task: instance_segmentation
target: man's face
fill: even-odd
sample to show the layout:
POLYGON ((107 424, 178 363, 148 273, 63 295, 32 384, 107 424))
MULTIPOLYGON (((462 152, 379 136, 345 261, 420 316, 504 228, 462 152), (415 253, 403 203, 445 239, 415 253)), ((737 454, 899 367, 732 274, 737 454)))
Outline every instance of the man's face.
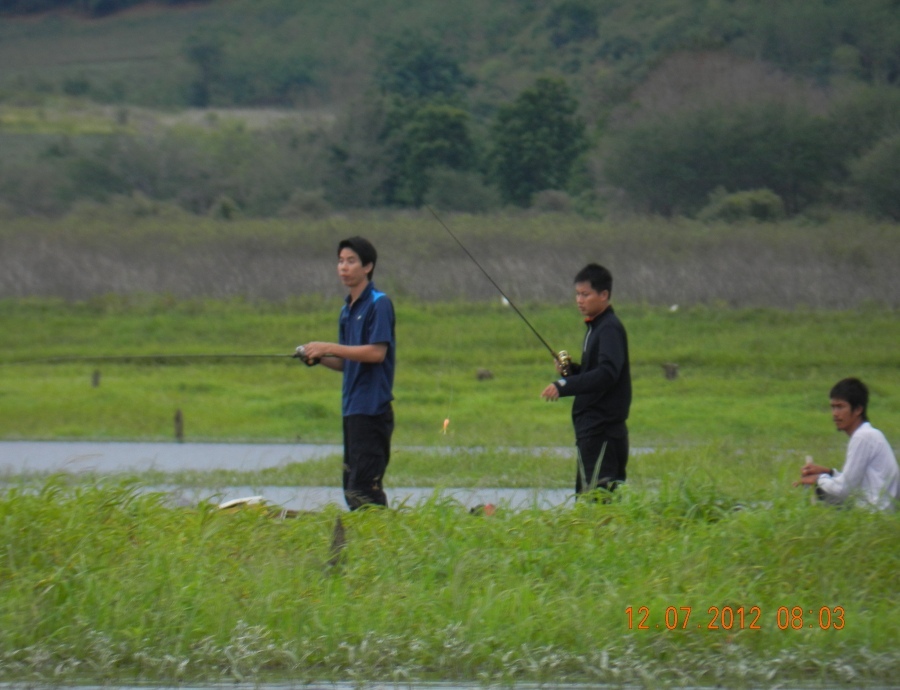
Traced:
POLYGON ((371 264, 363 265, 357 253, 348 247, 344 247, 339 253, 338 266, 338 274, 341 281, 349 290, 364 284, 368 281, 367 275, 372 268, 371 264))
POLYGON ((609 305, 609 290, 604 290, 599 293, 594 289, 589 281, 581 282, 575 284, 576 303, 579 310, 585 318, 590 320, 602 313, 609 305))
POLYGON ((848 401, 832 398, 830 402, 832 413, 832 417, 837 430, 850 434, 861 424, 863 412, 863 407, 852 408, 848 401))

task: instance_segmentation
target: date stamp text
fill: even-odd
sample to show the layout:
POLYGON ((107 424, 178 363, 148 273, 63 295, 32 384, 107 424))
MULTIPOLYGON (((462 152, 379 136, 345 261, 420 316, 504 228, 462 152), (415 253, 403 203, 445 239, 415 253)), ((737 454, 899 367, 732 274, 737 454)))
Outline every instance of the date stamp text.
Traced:
POLYGON ((783 631, 807 629, 840 630, 845 627, 845 610, 841 606, 810 608, 799 606, 779 606, 774 613, 764 614, 761 606, 709 606, 704 613, 695 612, 691 606, 668 606, 663 609, 652 609, 648 606, 626 607, 625 613, 628 630, 686 630, 690 629, 713 630, 761 630, 774 627, 783 631))

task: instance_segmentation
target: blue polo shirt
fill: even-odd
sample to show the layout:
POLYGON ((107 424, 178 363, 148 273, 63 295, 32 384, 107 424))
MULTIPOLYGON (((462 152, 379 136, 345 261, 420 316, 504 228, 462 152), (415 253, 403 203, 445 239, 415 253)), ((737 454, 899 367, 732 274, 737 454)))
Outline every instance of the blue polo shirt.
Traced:
POLYGON ((345 359, 343 369, 342 412, 343 416, 359 414, 376 415, 387 411, 393 398, 392 390, 395 366, 395 316, 391 301, 385 294, 375 289, 371 280, 354 304, 350 305, 350 295, 346 299, 346 303, 341 312, 339 322, 339 344, 349 346, 383 343, 389 345, 384 361, 380 363, 362 363, 345 359))

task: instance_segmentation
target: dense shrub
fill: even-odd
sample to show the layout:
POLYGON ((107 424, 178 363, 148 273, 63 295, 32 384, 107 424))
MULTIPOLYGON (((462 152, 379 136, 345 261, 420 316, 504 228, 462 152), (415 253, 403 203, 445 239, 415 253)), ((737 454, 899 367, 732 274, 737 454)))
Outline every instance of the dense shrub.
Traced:
POLYGON ((274 216, 298 189, 314 189, 321 186, 323 159, 318 134, 299 125, 277 125, 262 131, 251 130, 240 123, 221 121, 203 127, 181 126, 147 135, 136 135, 125 132, 97 137, 64 137, 51 140, 28 162, 17 163, 0 160, 0 199, 25 213, 56 213, 64 211, 78 200, 104 201, 114 196, 138 193, 156 201, 172 201, 195 213, 206 213, 218 198, 226 196, 243 212, 253 216, 274 216))
POLYGON ((700 211, 697 218, 708 221, 719 220, 730 222, 739 222, 754 219, 760 221, 774 221, 785 217, 785 210, 783 201, 777 194, 767 189, 748 190, 729 194, 724 189, 720 188, 711 194, 709 204, 700 211))
POLYGON ((499 194, 496 189, 486 184, 482 174, 472 171, 461 171, 439 167, 431 173, 431 184, 423 201, 430 206, 444 210, 472 213, 484 213, 498 209, 501 205, 499 194))
POLYGON ((325 199, 323 189, 313 190, 297 189, 291 196, 286 203, 280 210, 278 215, 284 217, 300 217, 323 218, 330 214, 333 206, 325 199))
POLYGON ((705 206, 710 193, 719 187, 738 190, 769 188, 782 199, 788 212, 794 213, 818 198, 822 188, 837 164, 837 152, 833 149, 827 122, 802 109, 771 103, 731 108, 720 106, 683 111, 669 117, 659 117, 624 128, 612 137, 604 168, 606 179, 625 193, 632 204, 640 209, 669 216, 677 213, 694 214, 705 206))
POLYGON ((572 211, 573 207, 573 203, 572 199, 566 192, 558 190, 544 190, 534 195, 531 207, 534 210, 540 212, 563 213, 568 213, 572 211))

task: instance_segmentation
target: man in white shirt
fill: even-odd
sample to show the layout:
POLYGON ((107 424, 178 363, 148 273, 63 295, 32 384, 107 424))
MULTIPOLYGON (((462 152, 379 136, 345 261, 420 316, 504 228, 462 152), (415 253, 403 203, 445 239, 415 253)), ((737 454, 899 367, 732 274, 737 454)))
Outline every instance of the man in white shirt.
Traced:
POLYGON ((872 427, 867 418, 868 388, 857 378, 846 378, 835 384, 830 393, 832 416, 837 430, 845 433, 850 437, 844 468, 840 471, 809 463, 802 468, 802 479, 796 484, 813 485, 819 498, 829 503, 839 504, 851 497, 860 505, 882 510, 894 509, 900 498, 900 469, 893 451, 882 432, 872 427))

